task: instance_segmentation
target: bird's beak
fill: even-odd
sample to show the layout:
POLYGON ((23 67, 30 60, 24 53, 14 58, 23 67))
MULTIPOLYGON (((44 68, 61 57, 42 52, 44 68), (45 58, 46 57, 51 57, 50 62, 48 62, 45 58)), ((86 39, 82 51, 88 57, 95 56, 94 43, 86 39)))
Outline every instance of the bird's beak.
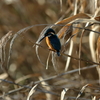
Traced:
POLYGON ((40 42, 46 37, 44 36, 41 38, 40 38, 39 42, 40 42))

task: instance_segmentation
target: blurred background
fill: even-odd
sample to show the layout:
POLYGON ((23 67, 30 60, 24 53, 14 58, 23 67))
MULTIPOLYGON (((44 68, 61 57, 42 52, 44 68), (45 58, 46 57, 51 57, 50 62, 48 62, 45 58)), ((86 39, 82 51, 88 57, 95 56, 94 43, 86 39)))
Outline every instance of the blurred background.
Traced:
MULTIPOLYGON (((48 78, 57 75, 64 72, 67 57, 63 56, 57 58, 58 65, 60 65, 56 68, 58 69, 58 74, 55 70, 53 66, 51 61, 51 57, 50 57, 48 70, 41 64, 36 55, 35 49, 33 46, 34 44, 37 40, 41 31, 48 25, 40 25, 43 24, 53 24, 57 22, 60 18, 66 18, 74 15, 75 5, 77 2, 77 14, 80 13, 86 13, 92 15, 90 16, 94 16, 95 10, 96 12, 95 4, 97 4, 96 7, 99 8, 100 2, 100 0, 0 0, 0 39, 10 31, 14 34, 20 30, 26 27, 34 25, 39 25, 32 28, 27 31, 20 34, 15 40, 13 44, 10 61, 9 65, 9 69, 7 69, 7 74, 2 68, 0 71, 0 78, 2 79, 6 79, 13 82, 17 83, 21 85, 25 85, 34 86, 34 82, 41 80, 41 76, 43 79, 48 78)), ((68 74, 61 77, 56 78, 46 81, 47 86, 44 86, 40 84, 38 88, 43 91, 38 91, 33 95, 32 96, 30 100, 60 100, 60 96, 61 92, 64 88, 68 88, 70 90, 66 94, 65 100, 75 100, 75 97, 78 95, 79 91, 84 85, 89 84, 98 85, 98 74, 96 68, 91 68, 93 69, 88 69, 84 71, 81 71, 81 75, 80 76, 78 71, 74 73, 68 74), (43 89, 50 91, 49 96, 48 96, 46 92, 45 94, 43 89)), ((12 93, 9 93, 9 91, 14 90, 21 87, 14 84, 11 84, 8 82, 1 81, 0 84, 0 100, 26 100, 27 97, 30 89, 29 88, 25 88, 21 90, 16 91, 12 93), (3 94, 8 94, 9 95, 5 95, 3 94)), ((89 37, 89 33, 88 31, 86 35, 85 33, 85 41, 87 41, 82 44, 81 54, 81 58, 87 60, 91 60, 92 62, 92 59, 89 46, 89 42, 88 37, 89 37)), ((43 41, 41 45, 45 46, 43 47, 45 48, 39 48, 39 53, 40 57, 45 65, 48 57, 48 52, 49 54, 48 48, 45 43, 45 41, 43 41)), ((96 90, 96 88, 93 90, 89 88, 85 90, 88 93, 83 93, 83 94, 80 100, 91 100, 91 98, 96 95, 92 93, 96 90)), ((78 64, 79 66, 78 60, 71 59, 71 63, 69 65, 68 71, 72 70, 77 69, 79 68, 78 64)), ((78 58, 78 56, 79 42, 75 42, 74 47, 72 54, 74 57, 78 58)), ((6 46, 6 60, 3 65, 4 68, 8 67, 7 66, 7 62, 9 49, 10 41, 12 40, 9 40, 6 46)), ((92 65, 94 65, 86 62, 81 61, 81 68, 92 65)), ((58 32, 60 30, 59 27, 56 31, 58 32)), ((97 92, 100 93, 99 89, 97 92)), ((95 49, 96 47, 96 42, 95 44, 95 49)), ((80 35, 78 38, 79 39, 80 35)))

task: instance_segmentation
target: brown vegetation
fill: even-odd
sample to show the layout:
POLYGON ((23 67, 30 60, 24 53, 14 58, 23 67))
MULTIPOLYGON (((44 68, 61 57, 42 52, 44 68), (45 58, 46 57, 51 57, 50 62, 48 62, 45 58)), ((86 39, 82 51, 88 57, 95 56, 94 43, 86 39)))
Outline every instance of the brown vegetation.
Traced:
POLYGON ((100 24, 100 0, 0 0, 0 38, 1 36, 0 43, 0 57, 1 61, 0 66, 1 64, 0 77, 0 100, 59 100, 99 100, 100 96, 100 83, 99 85, 100 79, 100 49, 100 40, 100 35, 99 37, 100 32, 99 28, 100 24), (38 42, 39 38, 43 35, 43 29, 47 29, 49 27, 53 28, 57 34, 61 42, 62 46, 61 52, 61 56, 59 58, 54 52, 49 50, 44 40, 40 43, 38 42))

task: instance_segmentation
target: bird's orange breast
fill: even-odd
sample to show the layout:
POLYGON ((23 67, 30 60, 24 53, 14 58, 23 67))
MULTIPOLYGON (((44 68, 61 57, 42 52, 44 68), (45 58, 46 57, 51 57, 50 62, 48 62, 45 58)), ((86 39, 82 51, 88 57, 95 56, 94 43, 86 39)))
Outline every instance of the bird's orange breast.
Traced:
POLYGON ((46 38, 46 43, 48 46, 50 50, 56 51, 53 47, 51 43, 50 42, 49 38, 47 36, 46 38))

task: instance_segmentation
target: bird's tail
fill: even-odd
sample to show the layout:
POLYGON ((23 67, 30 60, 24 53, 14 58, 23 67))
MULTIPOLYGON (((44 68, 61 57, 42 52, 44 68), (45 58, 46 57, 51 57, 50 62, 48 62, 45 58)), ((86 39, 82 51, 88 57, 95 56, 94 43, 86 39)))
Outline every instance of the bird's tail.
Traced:
POLYGON ((57 50, 57 55, 60 56, 60 52, 58 51, 57 50))

